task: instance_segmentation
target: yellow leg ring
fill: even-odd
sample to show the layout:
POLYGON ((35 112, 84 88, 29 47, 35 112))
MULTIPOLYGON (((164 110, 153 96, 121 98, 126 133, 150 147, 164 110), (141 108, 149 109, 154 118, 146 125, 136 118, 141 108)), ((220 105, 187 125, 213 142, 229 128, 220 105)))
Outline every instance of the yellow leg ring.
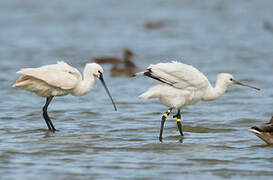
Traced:
POLYGON ((166 118, 168 117, 168 116, 165 112, 163 116, 166 118))
POLYGON ((182 120, 177 118, 176 121, 179 122, 182 120))

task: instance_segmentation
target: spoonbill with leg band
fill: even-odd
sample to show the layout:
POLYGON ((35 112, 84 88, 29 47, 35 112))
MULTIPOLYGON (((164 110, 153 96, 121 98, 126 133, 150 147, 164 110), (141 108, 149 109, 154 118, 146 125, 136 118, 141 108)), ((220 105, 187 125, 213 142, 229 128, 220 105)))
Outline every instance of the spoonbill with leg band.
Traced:
POLYGON ((186 106, 194 104, 200 101, 209 101, 218 99, 226 90, 229 85, 235 84, 253 88, 257 90, 261 89, 248 85, 244 84, 240 82, 236 81, 232 75, 228 73, 221 73, 218 75, 215 87, 212 87, 210 83, 206 77, 198 70, 192 66, 178 62, 174 61, 170 63, 162 63, 151 65, 143 72, 136 73, 134 76, 143 75, 151 78, 155 80, 156 85, 152 87, 147 91, 138 97, 146 99, 155 98, 160 98, 161 103, 169 107, 168 111, 163 114, 161 122, 161 126, 160 131, 159 140, 162 141, 162 137, 164 124, 168 116, 172 111, 173 109, 177 109, 177 114, 173 117, 177 119, 176 120, 179 132, 183 138, 183 134, 181 122, 181 109, 186 106))
POLYGON ((46 97, 46 102, 43 108, 43 116, 46 123, 50 131, 54 131, 56 130, 51 120, 48 115, 47 110, 48 106, 52 100, 54 96, 64 96, 70 94, 77 96, 82 96, 88 93, 93 88, 94 82, 95 77, 99 78, 111 100, 115 110, 117 110, 116 106, 108 89, 104 81, 103 76, 103 70, 101 66, 95 63, 90 63, 86 64, 83 74, 83 79, 80 72, 75 68, 71 66, 66 63, 61 61, 56 64, 48 65, 37 68, 24 68, 16 73, 23 74, 12 86, 16 88, 21 88, 28 91, 33 92, 42 97, 46 97))

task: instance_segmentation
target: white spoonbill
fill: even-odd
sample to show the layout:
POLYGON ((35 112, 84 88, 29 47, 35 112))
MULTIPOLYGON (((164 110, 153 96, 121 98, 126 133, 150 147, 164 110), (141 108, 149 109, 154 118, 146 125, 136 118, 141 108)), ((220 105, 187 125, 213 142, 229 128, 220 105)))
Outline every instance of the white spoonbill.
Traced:
POLYGON ((103 70, 101 66, 95 63, 90 63, 86 64, 83 74, 83 79, 80 72, 75 68, 62 61, 56 64, 48 65, 37 68, 24 68, 17 72, 24 75, 18 79, 12 87, 21 88, 28 91, 33 92, 42 97, 46 97, 46 102, 43 108, 43 116, 47 125, 49 130, 54 131, 56 130, 54 126, 47 113, 47 108, 54 96, 64 96, 68 94, 71 94, 75 96, 81 96, 86 94, 93 88, 95 76, 100 79, 105 89, 111 100, 115 110, 117 110, 116 106, 104 81, 103 76, 103 70))
POLYGON ((189 105, 194 104, 201 100, 205 101, 209 101, 217 99, 224 93, 229 85, 236 84, 253 88, 259 90, 261 89, 248 85, 244 84, 235 80, 231 74, 225 73, 221 73, 218 75, 215 87, 212 87, 207 78, 198 70, 192 66, 178 62, 174 61, 170 63, 161 63, 149 66, 146 71, 134 74, 136 75, 134 76, 141 75, 147 76, 154 79, 157 84, 149 89, 149 90, 138 97, 147 99, 154 98, 159 98, 162 104, 170 107, 166 113, 162 116, 159 140, 162 141, 162 136, 164 124, 166 119, 173 109, 177 109, 178 111, 174 117, 176 117, 177 125, 181 136, 183 136, 182 128, 181 123, 181 114, 180 112, 183 107, 189 105))

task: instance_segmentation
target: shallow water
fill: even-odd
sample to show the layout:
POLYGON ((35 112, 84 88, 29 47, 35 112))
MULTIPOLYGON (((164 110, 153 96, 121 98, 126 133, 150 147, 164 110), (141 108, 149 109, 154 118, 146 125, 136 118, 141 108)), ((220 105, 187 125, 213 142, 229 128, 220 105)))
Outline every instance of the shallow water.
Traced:
POLYGON ((232 1, 211 0, 201 1, 178 0, 172 1, 107 1, 101 0, 82 2, 67 0, 57 1, 12 0, 0 2, 0 118, 0 171, 1 179, 81 179, 197 179, 201 178, 220 179, 268 179, 273 176, 273 148, 254 136, 248 129, 252 126, 264 123, 269 120, 272 113, 272 102, 273 32, 264 28, 265 21, 273 24, 272 1, 246 1, 242 0, 232 1), (136 97, 153 84, 147 78, 113 78, 109 76, 110 66, 103 66, 105 70, 105 80, 118 106, 118 112, 115 112, 101 84, 97 82, 92 92, 84 97, 65 96, 55 98, 49 108, 49 113, 58 132, 51 134, 47 129, 40 110, 46 100, 27 92, 10 87, 19 76, 14 72, 24 67, 36 67, 64 60, 81 70, 92 57, 105 56, 122 56, 123 48, 130 48, 136 55, 134 59, 140 70, 153 63, 177 60, 193 65, 202 71, 214 85, 218 72, 230 72, 239 80, 246 81, 261 88, 259 92, 249 88, 234 86, 229 88, 227 93, 218 100, 211 102, 203 102, 184 108, 182 115, 185 138, 181 142, 175 120, 170 116, 165 125, 163 144, 158 141, 161 115, 168 109, 155 100, 142 100, 136 97), (145 29, 145 22, 156 22, 161 21, 165 23, 161 29, 149 30, 145 29))

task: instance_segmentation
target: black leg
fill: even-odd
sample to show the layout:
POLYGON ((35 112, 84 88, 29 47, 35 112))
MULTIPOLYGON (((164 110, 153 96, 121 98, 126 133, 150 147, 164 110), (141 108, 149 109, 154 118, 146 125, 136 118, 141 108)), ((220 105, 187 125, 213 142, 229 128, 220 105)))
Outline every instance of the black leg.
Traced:
POLYGON ((162 142, 162 136, 163 132, 164 124, 169 114, 171 113, 172 109, 171 107, 168 111, 163 114, 161 122, 161 126, 160 130, 159 141, 162 142))
POLYGON ((43 108, 43 116, 47 125, 49 130, 52 131, 56 131, 56 130, 53 124, 48 115, 47 110, 48 106, 53 98, 55 96, 49 96, 51 97, 47 97, 46 102, 43 108))
POLYGON ((178 112, 174 117, 173 115, 174 119, 176 116, 177 120, 176 118, 177 126, 181 136, 183 137, 184 136, 182 131, 181 118, 181 113, 179 109, 178 112))

